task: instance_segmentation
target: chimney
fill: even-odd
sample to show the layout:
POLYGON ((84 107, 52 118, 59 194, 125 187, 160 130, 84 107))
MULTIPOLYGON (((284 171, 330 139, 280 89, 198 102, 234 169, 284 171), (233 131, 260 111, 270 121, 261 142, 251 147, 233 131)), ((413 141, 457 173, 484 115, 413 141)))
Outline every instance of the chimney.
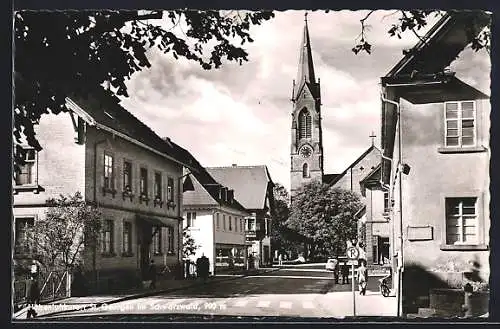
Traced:
POLYGON ((232 164, 232 167, 237 167, 237 164, 232 164))

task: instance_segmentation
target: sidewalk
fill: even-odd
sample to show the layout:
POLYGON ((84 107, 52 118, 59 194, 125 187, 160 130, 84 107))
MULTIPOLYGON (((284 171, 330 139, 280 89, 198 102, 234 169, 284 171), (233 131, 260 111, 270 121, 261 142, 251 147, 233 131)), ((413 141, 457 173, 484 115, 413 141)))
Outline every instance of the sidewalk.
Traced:
MULTIPOLYGON (((397 317, 397 298, 393 297, 383 297, 379 292, 373 291, 367 291, 366 295, 362 296, 356 290, 355 295, 356 308, 355 315, 357 317, 397 317)), ((330 292, 325 295, 322 304, 322 308, 330 313, 332 317, 339 318, 349 318, 353 316, 353 296, 352 292, 330 292)))
MULTIPOLYGON (((240 272, 234 272, 230 275, 226 274, 218 275, 211 277, 205 284, 200 280, 191 279, 193 280, 167 280, 157 281, 157 289, 141 289, 143 288, 132 289, 118 294, 108 295, 100 295, 81 297, 71 297, 48 303, 37 305, 34 308, 37 313, 37 318, 42 318, 43 316, 59 314, 73 311, 99 307, 105 304, 107 305, 143 297, 153 296, 158 294, 171 292, 200 285, 214 283, 228 280, 232 280, 248 276, 261 274, 278 270, 271 268, 262 268, 257 270, 244 271, 240 272)), ((26 307, 13 314, 13 320, 22 320, 27 318, 27 314, 28 308, 26 307)))

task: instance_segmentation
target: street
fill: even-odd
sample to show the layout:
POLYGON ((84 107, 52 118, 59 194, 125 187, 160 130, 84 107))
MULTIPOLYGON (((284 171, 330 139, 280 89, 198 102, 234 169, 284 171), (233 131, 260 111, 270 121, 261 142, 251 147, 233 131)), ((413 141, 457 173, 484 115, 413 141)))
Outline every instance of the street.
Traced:
MULTIPOLYGON (((260 275, 234 278, 236 279, 211 283, 201 286, 183 289, 172 293, 167 293, 125 301, 85 310, 61 314, 50 319, 61 319, 96 320, 180 319, 201 318, 208 319, 248 317, 287 317, 316 318, 352 316, 352 301, 351 284, 334 284, 332 273, 322 269, 288 268, 260 275)), ((357 316, 388 316, 393 315, 392 305, 395 298, 383 298, 378 291, 378 277, 369 278, 367 296, 360 296, 356 291, 357 316)))

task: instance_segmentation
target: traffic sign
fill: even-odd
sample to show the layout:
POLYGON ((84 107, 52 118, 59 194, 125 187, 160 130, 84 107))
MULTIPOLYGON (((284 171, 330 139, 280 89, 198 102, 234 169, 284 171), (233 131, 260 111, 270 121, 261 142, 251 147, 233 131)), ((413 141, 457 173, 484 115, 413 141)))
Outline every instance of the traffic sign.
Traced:
POLYGON ((349 247, 347 250, 347 257, 351 260, 353 260, 358 259, 359 255, 359 250, 355 247, 349 247))

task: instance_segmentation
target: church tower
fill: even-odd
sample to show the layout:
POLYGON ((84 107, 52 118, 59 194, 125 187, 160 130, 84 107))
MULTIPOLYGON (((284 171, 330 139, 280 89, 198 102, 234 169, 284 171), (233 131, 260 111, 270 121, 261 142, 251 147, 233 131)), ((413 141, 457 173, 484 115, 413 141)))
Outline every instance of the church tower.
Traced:
POLYGON ((323 152, 321 118, 321 104, 320 81, 315 78, 314 68, 306 14, 302 42, 300 48, 300 53, 297 78, 293 83, 292 98, 293 107, 291 133, 291 196, 304 184, 316 180, 322 181, 323 175, 323 152))

